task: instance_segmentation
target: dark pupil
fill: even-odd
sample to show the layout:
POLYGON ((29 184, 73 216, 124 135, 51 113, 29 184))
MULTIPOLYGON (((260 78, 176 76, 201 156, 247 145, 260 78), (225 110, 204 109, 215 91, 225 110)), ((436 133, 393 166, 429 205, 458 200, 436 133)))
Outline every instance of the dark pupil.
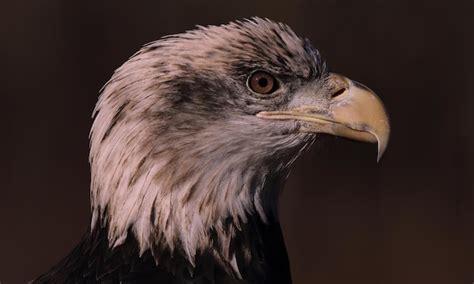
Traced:
POLYGON ((268 85, 268 81, 267 78, 260 78, 258 81, 259 86, 262 87, 266 87, 268 85))

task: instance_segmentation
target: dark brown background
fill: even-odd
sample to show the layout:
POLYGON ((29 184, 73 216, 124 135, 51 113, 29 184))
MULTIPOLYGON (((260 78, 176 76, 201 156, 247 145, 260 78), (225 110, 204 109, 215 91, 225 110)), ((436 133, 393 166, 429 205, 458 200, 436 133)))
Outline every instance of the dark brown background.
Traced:
POLYGON ((196 24, 220 24, 233 19, 257 15, 288 23, 297 33, 309 37, 325 56, 333 69, 369 86, 382 96, 391 115, 393 135, 386 155, 380 164, 375 163, 375 146, 335 139, 314 148, 297 163, 281 200, 281 214, 295 283, 323 283, 468 284, 474 282, 474 211, 473 206, 474 144, 474 88, 472 84, 474 77, 474 1, 379 1, 315 1, 303 0, 283 2, 269 1, 159 1, 101 1, 20 0, 0 4, 1 60, 0 70, 1 96, 0 127, 1 131, 0 252, 0 279, 2 283, 23 283, 43 272, 68 252, 79 239, 88 224, 89 201, 88 134, 91 123, 90 116, 100 88, 116 68, 143 44, 162 36, 190 29, 196 24))

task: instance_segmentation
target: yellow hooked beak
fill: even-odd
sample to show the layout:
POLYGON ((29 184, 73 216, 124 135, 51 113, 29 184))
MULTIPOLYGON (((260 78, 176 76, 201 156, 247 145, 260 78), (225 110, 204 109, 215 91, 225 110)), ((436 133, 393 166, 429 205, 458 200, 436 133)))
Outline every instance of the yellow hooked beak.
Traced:
POLYGON ((388 116, 380 99, 368 88, 339 74, 331 73, 326 79, 326 84, 330 85, 331 99, 327 109, 321 112, 321 106, 315 105, 303 105, 287 111, 265 111, 257 114, 258 117, 269 119, 288 120, 297 120, 303 122, 301 129, 302 132, 325 133, 360 141, 374 143, 378 143, 378 156, 377 161, 379 161, 385 151, 389 139, 390 129, 388 116))

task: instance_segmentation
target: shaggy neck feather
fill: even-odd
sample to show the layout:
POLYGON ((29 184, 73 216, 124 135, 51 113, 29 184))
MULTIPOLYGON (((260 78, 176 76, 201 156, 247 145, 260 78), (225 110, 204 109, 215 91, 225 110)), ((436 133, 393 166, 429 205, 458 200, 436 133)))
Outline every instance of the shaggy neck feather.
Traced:
MULTIPOLYGON (((128 233, 132 232, 138 243, 141 254, 154 246, 167 247, 172 254, 176 251, 183 252, 190 264, 194 265, 196 255, 211 250, 218 258, 238 272, 234 252, 230 246, 232 240, 252 218, 260 218, 265 223, 269 214, 275 215, 278 188, 273 188, 275 181, 286 177, 287 170, 310 139, 304 134, 260 136, 255 133, 271 133, 271 129, 262 129, 269 126, 252 117, 210 125, 198 131, 181 131, 174 135, 152 131, 144 131, 140 124, 148 122, 130 120, 119 129, 110 132, 107 138, 96 145, 92 142, 91 162, 92 168, 92 185, 93 227, 99 223, 108 227, 110 243, 114 246, 120 245, 126 240, 128 233), (215 233, 217 240, 213 240, 210 233, 215 233)), ((250 252, 253 248, 243 248, 250 252)))

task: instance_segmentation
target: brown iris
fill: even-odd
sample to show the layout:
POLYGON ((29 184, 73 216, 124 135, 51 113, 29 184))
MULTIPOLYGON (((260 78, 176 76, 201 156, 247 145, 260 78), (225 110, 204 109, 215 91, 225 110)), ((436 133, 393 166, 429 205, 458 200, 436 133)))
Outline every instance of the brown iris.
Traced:
POLYGON ((273 92, 276 88, 277 83, 275 78, 270 74, 266 72, 262 71, 257 71, 250 75, 248 82, 249 86, 251 89, 253 91, 260 94, 268 94, 273 92))

